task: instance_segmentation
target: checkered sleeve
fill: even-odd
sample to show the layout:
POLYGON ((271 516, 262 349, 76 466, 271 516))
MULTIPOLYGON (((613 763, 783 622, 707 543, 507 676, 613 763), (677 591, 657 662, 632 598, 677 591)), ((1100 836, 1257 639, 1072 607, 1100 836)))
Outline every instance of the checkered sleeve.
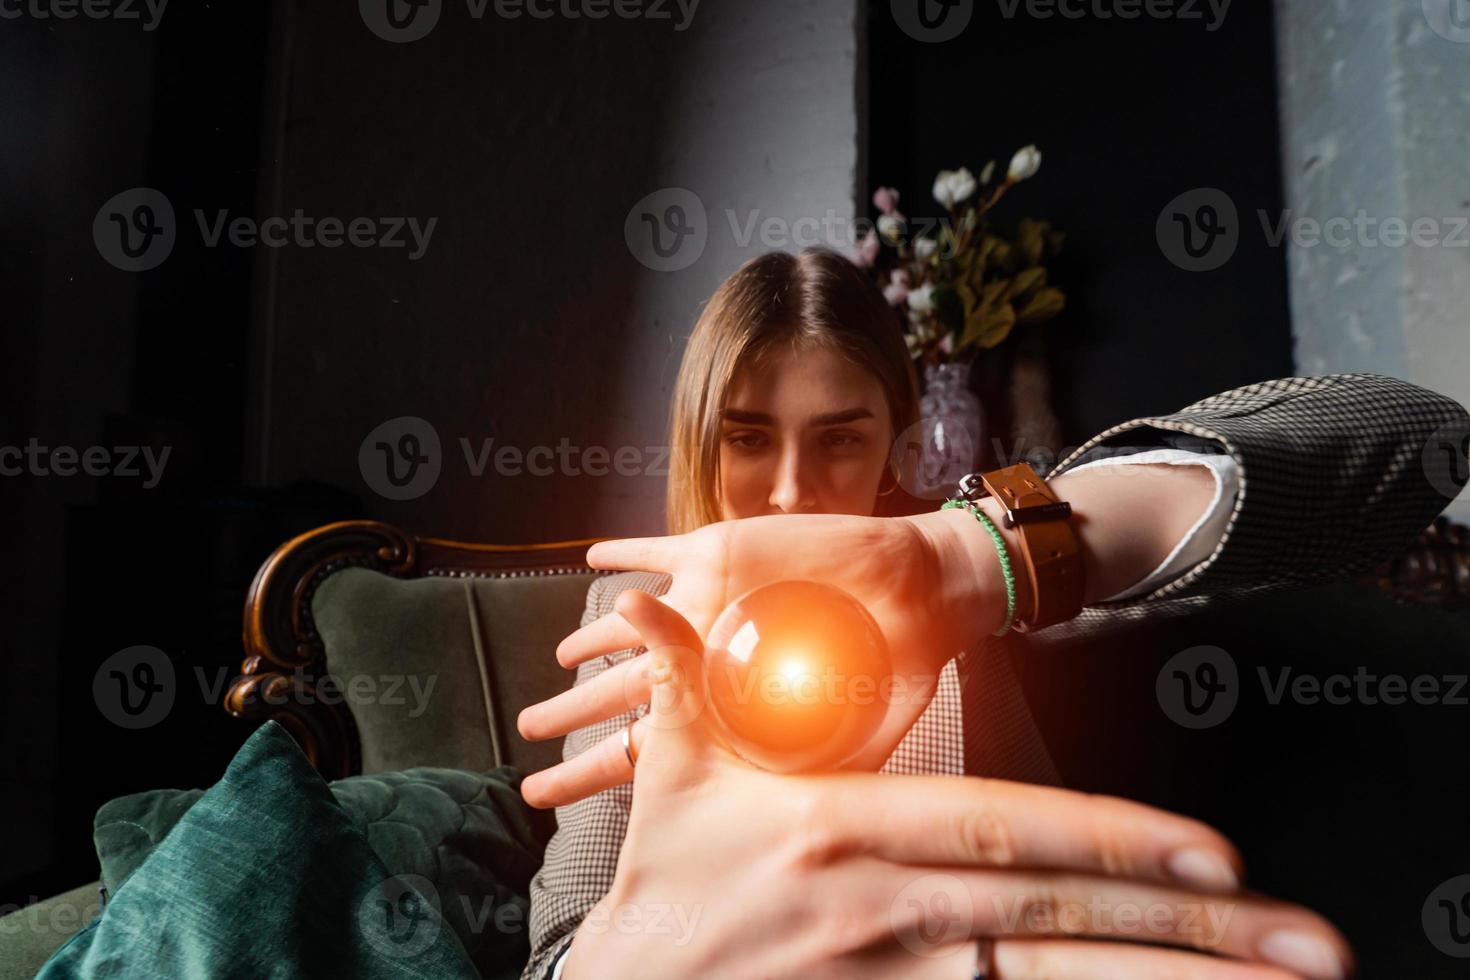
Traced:
MULTIPOLYGON (((633 791, 631 781, 556 810, 558 828, 548 844, 542 867, 531 882, 530 936, 531 957, 523 973, 523 980, 546 980, 586 913, 607 893, 613 883, 618 857, 628 824, 633 791)), ((610 611, 617 594, 625 588, 636 588, 659 596, 668 590, 669 576, 646 573, 627 573, 596 579, 590 587, 582 620, 584 626, 610 611)), ((635 716, 632 711, 570 733, 564 741, 563 756, 568 761, 610 736, 617 735, 635 716)), ((611 667, 638 654, 642 648, 624 650, 579 665, 575 684, 584 684, 611 667)))
POLYGON ((1400 551, 1435 518, 1464 487, 1468 472, 1465 449, 1470 417, 1457 401, 1402 380, 1375 374, 1336 374, 1271 380, 1220 393, 1168 415, 1139 418, 1111 428, 1090 439, 1050 471, 1049 478, 1092 459, 1161 446, 1230 454, 1239 466, 1239 490, 1231 516, 1212 554, 1189 571, 1146 595, 1093 605, 1073 620, 1036 633, 1042 643, 1103 632, 1147 620, 1192 612, 1275 589, 1314 584, 1365 572, 1400 551))

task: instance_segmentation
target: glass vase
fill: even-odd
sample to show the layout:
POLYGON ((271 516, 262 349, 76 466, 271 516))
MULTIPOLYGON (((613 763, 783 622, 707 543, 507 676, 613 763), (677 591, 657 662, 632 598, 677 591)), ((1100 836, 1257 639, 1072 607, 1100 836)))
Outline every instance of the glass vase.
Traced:
POLYGON ((927 500, 941 500, 953 494, 961 477, 974 470, 984 428, 983 407, 969 385, 970 364, 965 363, 944 363, 925 366, 925 385, 920 404, 920 420, 894 448, 906 455, 900 466, 905 488, 912 496, 927 500))

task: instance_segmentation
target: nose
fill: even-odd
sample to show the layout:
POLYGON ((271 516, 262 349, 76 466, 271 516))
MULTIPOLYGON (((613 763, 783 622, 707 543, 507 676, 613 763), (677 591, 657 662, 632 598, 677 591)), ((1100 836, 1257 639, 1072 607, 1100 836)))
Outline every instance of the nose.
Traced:
POLYGON ((816 500, 810 477, 809 468, 798 449, 794 447, 783 453, 769 497, 769 504, 781 512, 790 514, 812 512, 816 507, 816 500))

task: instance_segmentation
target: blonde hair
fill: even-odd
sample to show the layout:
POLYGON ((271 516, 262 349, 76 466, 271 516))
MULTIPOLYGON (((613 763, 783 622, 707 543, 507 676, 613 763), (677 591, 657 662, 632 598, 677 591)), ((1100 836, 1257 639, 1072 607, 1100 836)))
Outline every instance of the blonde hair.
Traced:
POLYGON ((683 533, 722 519, 718 494, 721 420, 729 388, 739 368, 757 362, 781 342, 790 343, 795 350, 828 347, 870 372, 885 391, 895 438, 918 419, 917 377, 902 335, 900 321, 866 273, 839 253, 813 248, 797 255, 775 252, 747 261, 716 290, 695 326, 683 356, 673 400, 670 423, 670 474, 666 494, 667 534, 683 533))

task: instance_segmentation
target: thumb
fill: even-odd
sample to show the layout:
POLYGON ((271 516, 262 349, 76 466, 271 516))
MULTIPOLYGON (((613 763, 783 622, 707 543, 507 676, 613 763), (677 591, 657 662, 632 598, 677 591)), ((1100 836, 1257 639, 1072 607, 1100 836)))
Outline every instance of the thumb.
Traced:
POLYGON ((638 632, 648 652, 649 711, 637 725, 643 737, 637 747, 635 787, 649 781, 674 780, 682 785, 701 780, 718 747, 718 738, 711 725, 703 664, 703 643, 693 627, 674 609, 647 593, 631 589, 623 591, 616 600, 615 610, 638 632))

